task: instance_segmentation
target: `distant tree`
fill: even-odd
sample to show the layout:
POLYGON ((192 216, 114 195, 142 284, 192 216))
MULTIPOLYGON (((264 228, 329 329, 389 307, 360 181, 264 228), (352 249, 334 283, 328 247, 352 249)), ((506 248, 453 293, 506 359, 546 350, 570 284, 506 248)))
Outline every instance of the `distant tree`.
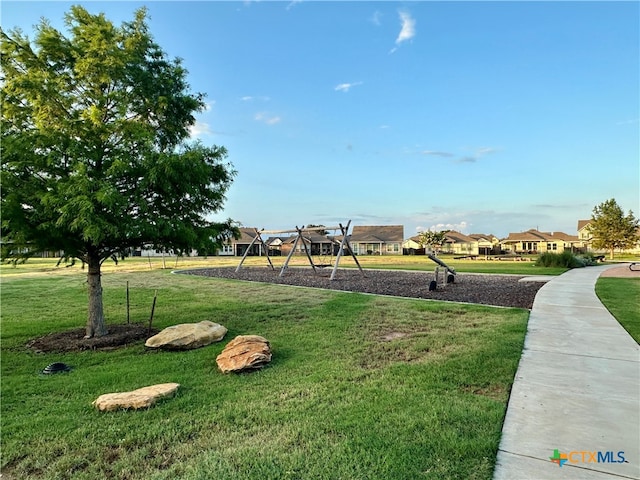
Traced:
POLYGON ((310 224, 305 227, 307 229, 314 229, 315 232, 319 235, 328 235, 329 232, 325 229, 325 225, 319 224, 320 225, 310 224))
POLYGON ((427 230, 429 231, 418 232, 420 233, 418 235, 419 239, 418 243, 422 248, 429 247, 437 253, 441 249, 444 244, 446 240, 446 235, 450 230, 437 231, 439 232, 427 230))
POLYGON ((169 60, 152 38, 146 25, 146 9, 137 10, 134 20, 116 27, 101 14, 95 16, 80 6, 73 6, 65 17, 68 37, 43 20, 36 28, 33 42, 19 30, 0 31, 2 77, 0 81, 2 109, 1 122, 2 258, 17 261, 46 250, 62 251, 66 261, 78 259, 88 266, 88 301, 87 337, 106 335, 102 298, 101 265, 106 259, 121 255, 130 248, 145 245, 182 254, 194 250, 211 253, 229 237, 239 234, 233 221, 214 223, 206 216, 220 210, 235 173, 226 159, 227 153, 223 147, 206 147, 199 143, 186 144, 190 128, 195 122, 194 113, 204 109, 203 95, 190 93, 181 60, 169 60))
POLYGON ((638 219, 636 219, 631 211, 625 216, 623 210, 613 198, 602 203, 594 208, 591 220, 588 226, 589 231, 593 237, 592 246, 597 249, 607 249, 610 253, 610 259, 614 259, 614 249, 626 249, 635 246, 640 240, 638 233, 638 219))

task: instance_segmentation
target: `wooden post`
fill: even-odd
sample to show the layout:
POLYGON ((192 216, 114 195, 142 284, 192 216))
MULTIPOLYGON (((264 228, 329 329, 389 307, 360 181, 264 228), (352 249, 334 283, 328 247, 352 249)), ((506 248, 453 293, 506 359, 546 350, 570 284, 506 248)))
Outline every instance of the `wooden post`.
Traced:
POLYGON ((254 228, 256 234, 256 238, 258 238, 260 242, 260 244, 264 249, 265 253, 268 263, 272 270, 276 270, 270 258, 269 254, 268 247, 262 238, 260 232, 256 229, 254 228))
POLYGON ((291 250, 288 255, 283 266, 279 275, 280 277, 284 276, 284 273, 288 267, 288 264, 295 251, 295 249, 300 238, 299 234, 295 240, 291 250))
POLYGON ((248 255, 251 249, 259 237, 258 235, 250 242, 249 246, 245 252, 235 271, 237 272, 235 273, 239 272, 244 261, 248 255))
POLYGON ((342 224, 339 224, 343 237, 340 245, 333 270, 331 275, 330 280, 334 280, 337 272, 338 265, 344 249, 345 244, 358 267, 360 271, 364 277, 364 272, 350 245, 348 238, 348 231, 350 224, 351 220, 349 220, 346 227, 343 227, 342 224))
POLYGON ((149 325, 148 330, 149 334, 151 333, 153 317, 154 315, 155 308, 157 297, 157 290, 156 288, 154 295, 151 312, 149 321, 149 325))
POLYGON ((303 247, 306 255, 314 271, 315 273, 316 271, 316 267, 310 254, 309 249, 306 244, 303 235, 302 231, 296 226, 297 231, 299 236, 302 240, 303 247))
POLYGON ((130 324, 130 304, 129 285, 129 281, 127 281, 126 284, 126 298, 127 318, 127 324, 130 324))

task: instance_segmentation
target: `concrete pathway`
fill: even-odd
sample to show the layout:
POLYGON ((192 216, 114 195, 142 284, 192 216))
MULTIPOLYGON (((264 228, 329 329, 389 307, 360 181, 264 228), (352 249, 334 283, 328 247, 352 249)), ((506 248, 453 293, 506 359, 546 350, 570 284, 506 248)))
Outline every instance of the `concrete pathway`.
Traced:
POLYGON ((545 284, 536 296, 531 313, 523 352, 512 389, 502 433, 493 480, 558 479, 640 479, 640 347, 598 300, 594 288, 597 277, 610 266, 598 266, 571 270, 545 284), (550 457, 558 457, 561 461, 553 462, 550 457))

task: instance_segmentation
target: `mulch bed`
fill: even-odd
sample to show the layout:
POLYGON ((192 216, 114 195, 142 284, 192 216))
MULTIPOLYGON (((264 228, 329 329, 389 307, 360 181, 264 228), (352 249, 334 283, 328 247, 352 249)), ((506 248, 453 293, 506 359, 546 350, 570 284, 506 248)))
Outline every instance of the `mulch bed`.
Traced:
POLYGON ((435 291, 429 291, 429 284, 434 278, 434 272, 419 272, 380 270, 365 270, 364 276, 358 269, 339 269, 334 281, 330 280, 331 269, 318 269, 315 274, 311 268, 288 268, 283 277, 279 277, 280 269, 272 270, 267 267, 252 267, 242 268, 237 274, 234 267, 224 267, 181 271, 179 273, 221 278, 287 285, 291 285, 394 296, 448 301, 530 309, 537 293, 544 283, 540 282, 518 282, 523 276, 511 275, 465 274, 458 273, 455 277, 455 282, 439 288, 435 291))
POLYGON ((53 352, 63 352, 89 350, 107 350, 116 348, 143 340, 145 340, 159 331, 156 329, 152 329, 150 334, 148 325, 134 324, 119 324, 115 325, 107 325, 108 330, 108 334, 104 336, 85 339, 85 329, 83 328, 60 332, 56 332, 30 341, 26 346, 38 353, 53 352))

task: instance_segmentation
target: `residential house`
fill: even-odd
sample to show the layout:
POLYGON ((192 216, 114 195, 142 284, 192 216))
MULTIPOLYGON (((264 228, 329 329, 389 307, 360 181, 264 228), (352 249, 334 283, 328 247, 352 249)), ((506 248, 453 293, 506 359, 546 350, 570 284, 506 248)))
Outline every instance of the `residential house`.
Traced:
POLYGON ((500 245, 500 240, 495 236, 491 234, 486 235, 484 234, 470 234, 469 236, 478 242, 478 255, 499 255, 501 250, 500 245))
POLYGON ((386 225, 384 226, 354 226, 349 239, 350 244, 354 254, 359 255, 402 255, 402 248, 404 236, 404 227, 401 225, 386 225))
POLYGON ((421 245, 420 241, 420 237, 421 236, 417 235, 403 241, 402 246, 404 255, 425 255, 425 248, 421 245))
POLYGON ((295 241, 297 235, 287 237, 280 246, 281 254, 284 255, 289 255, 295 243, 296 244, 295 248, 294 255, 299 254, 305 254, 305 245, 308 252, 312 255, 337 255, 340 244, 341 243, 332 236, 324 235, 313 232, 304 232, 304 234, 297 243, 295 241))
POLYGON ((267 246, 269 255, 272 256, 278 256, 282 255, 282 248, 283 244, 291 238, 288 236, 279 236, 277 237, 269 237, 264 240, 267 246))
POLYGON ((578 234, 578 237, 586 246, 590 246, 593 236, 589 228, 588 227, 591 221, 589 220, 578 220, 577 230, 578 234))
POLYGON ((502 248, 506 251, 519 254, 526 253, 534 254, 547 252, 560 253, 566 250, 574 251, 581 249, 582 243, 578 237, 561 232, 541 232, 535 229, 531 229, 525 232, 509 233, 509 236, 501 241, 502 248))
POLYGON ((218 251, 218 255, 223 256, 243 256, 251 244, 251 250, 248 254, 250 256, 259 256, 265 254, 263 245, 258 240, 252 245, 256 236, 256 228, 251 228, 241 227, 239 229, 241 234, 239 239, 232 238, 228 240, 223 244, 222 249, 218 251))
MULTIPOLYGON (((592 220, 578 220, 577 230, 578 232, 578 237, 582 243, 584 247, 588 249, 592 249, 593 234, 590 232, 589 226, 592 220)), ((640 228, 638 228, 638 236, 639 240, 635 247, 630 249, 626 250, 627 253, 640 253, 640 228)))
POLYGON ((445 233, 445 241, 441 250, 442 253, 448 253, 460 255, 479 255, 477 240, 471 237, 456 231, 449 231, 445 233))

